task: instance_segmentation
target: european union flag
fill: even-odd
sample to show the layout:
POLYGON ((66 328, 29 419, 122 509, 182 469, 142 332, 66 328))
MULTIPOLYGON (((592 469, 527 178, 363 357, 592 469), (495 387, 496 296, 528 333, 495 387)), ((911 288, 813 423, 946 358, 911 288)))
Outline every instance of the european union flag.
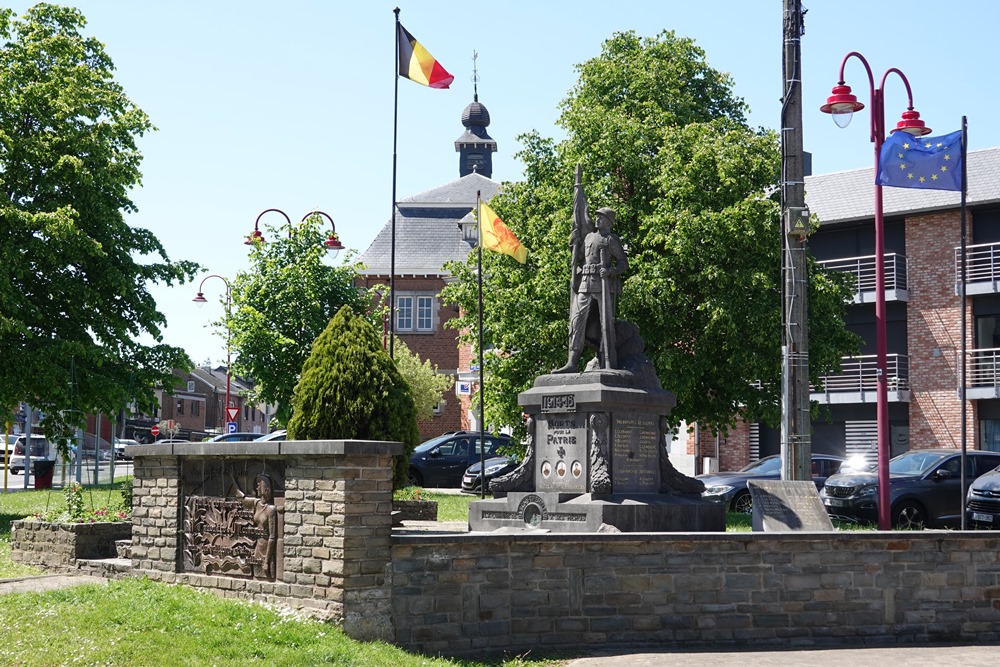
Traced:
POLYGON ((937 137, 917 137, 902 131, 896 131, 881 146, 876 183, 886 186, 962 191, 962 149, 961 142, 962 132, 958 131, 937 137))

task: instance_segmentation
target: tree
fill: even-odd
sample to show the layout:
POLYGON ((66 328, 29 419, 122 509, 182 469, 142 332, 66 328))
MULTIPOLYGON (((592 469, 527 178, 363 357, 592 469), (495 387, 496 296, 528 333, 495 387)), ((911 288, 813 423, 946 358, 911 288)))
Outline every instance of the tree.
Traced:
POLYGON ((232 313, 228 322, 222 320, 216 324, 223 332, 228 323, 232 349, 237 353, 233 365, 235 373, 255 379, 254 399, 277 405, 275 420, 286 425, 291 415, 294 389, 313 342, 327 326, 334 315, 345 305, 357 312, 363 312, 370 301, 366 291, 355 286, 356 268, 348 261, 336 266, 324 264, 325 250, 321 216, 315 215, 289 229, 268 228, 268 243, 255 243, 250 252, 251 269, 238 273, 232 283, 232 313))
POLYGON ((197 271, 196 263, 171 261, 152 232, 127 225, 123 213, 137 211, 128 192, 142 180, 136 138, 154 129, 145 113, 134 105, 113 78, 114 65, 99 40, 79 34, 86 22, 80 11, 39 3, 18 19, 7 9, 0 14, 0 216, 0 345, 9 354, 0 368, 0 408, 9 409, 24 399, 47 414, 43 423, 48 433, 57 435, 82 424, 87 411, 114 413, 134 399, 141 410, 153 411, 154 385, 173 386, 172 369, 190 367, 190 361, 182 349, 161 344, 143 345, 136 340, 144 334, 159 342, 164 319, 148 290, 149 284, 185 282, 197 271))
MULTIPOLYGON (((630 256, 617 318, 637 323, 663 385, 678 395, 672 421, 693 421, 722 432, 739 417, 776 424, 780 414, 780 359, 781 281, 779 205, 776 199, 780 158, 776 134, 746 126, 744 103, 733 94, 729 77, 708 67, 702 49, 669 31, 649 39, 616 32, 603 46, 601 55, 578 66, 579 80, 564 102, 559 123, 568 135, 558 143, 535 132, 521 136, 525 181, 506 185, 491 205, 530 250, 529 261, 522 267, 504 256, 484 252, 484 344, 499 352, 486 358, 487 422, 521 425, 517 396, 539 375, 566 363, 569 296, 569 238, 575 165, 581 163, 591 212, 605 205, 617 210, 616 231, 630 256)), ((857 340, 843 323, 849 290, 839 275, 823 273, 811 265, 809 328, 824 333, 811 341, 810 371, 814 376, 838 367, 841 356, 857 351, 857 340)), ((466 263, 448 266, 459 280, 445 289, 444 298, 463 307, 453 324, 470 332, 464 339, 476 345, 476 290, 474 253, 466 263)))
POLYGON ((400 441, 404 443, 404 455, 396 458, 394 469, 394 486, 401 487, 405 482, 409 456, 419 439, 415 404, 408 385, 383 347, 374 327, 362 317, 354 315, 346 305, 337 313, 314 343, 294 391, 292 416, 288 423, 288 438, 302 440, 329 439, 354 439, 400 441))
POLYGON ((449 375, 438 372, 437 367, 428 360, 421 360, 420 356, 409 349, 397 336, 394 347, 394 360, 398 370, 408 385, 415 403, 416 414, 418 419, 428 419, 432 417, 434 409, 440 404, 445 392, 454 385, 454 377, 449 375))

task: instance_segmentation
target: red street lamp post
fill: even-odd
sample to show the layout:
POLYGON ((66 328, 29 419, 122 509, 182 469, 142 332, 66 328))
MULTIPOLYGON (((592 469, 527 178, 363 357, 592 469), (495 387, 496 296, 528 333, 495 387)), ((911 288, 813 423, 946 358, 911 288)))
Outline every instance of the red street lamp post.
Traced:
POLYGON ((233 407, 231 403, 231 371, 230 367, 231 361, 230 357, 231 351, 230 340, 231 342, 231 334, 229 320, 231 313, 231 287, 229 281, 223 276, 216 274, 210 274, 201 281, 197 294, 193 301, 200 306, 206 303, 207 301, 203 294, 203 286, 206 281, 211 278, 216 278, 222 280, 226 286, 225 300, 226 326, 227 333, 226 342, 227 359, 226 362, 226 391, 225 400, 226 408, 233 407))
MULTIPOLYGON (((317 215, 326 218, 331 224, 331 233, 323 244, 328 251, 333 251, 334 258, 344 247, 340 241, 335 228, 335 224, 331 216, 322 211, 315 210, 308 213, 300 219, 300 224, 312 216, 317 215)), ((292 235, 292 223, 288 215, 280 209, 270 208, 260 213, 255 221, 255 226, 254 230, 245 240, 245 245, 252 245, 266 242, 261 231, 259 229, 259 221, 266 213, 275 212, 281 214, 285 219, 289 230, 288 233, 290 239, 292 235)))
MULTIPOLYGON (((882 187, 876 180, 875 195, 876 346, 877 368, 877 441, 879 530, 891 530, 888 462, 889 458, 888 381, 886 343, 886 312, 884 262, 885 246, 882 187)), ((874 144, 874 167, 877 174, 881 149, 885 139, 884 88, 888 75, 895 73, 902 81, 907 91, 908 105, 897 125, 890 132, 903 131, 920 137, 931 132, 914 109, 910 85, 905 75, 897 67, 886 70, 877 88, 870 64, 860 53, 852 51, 845 56, 840 66, 838 82, 821 111, 832 114, 834 122, 841 128, 847 127, 855 111, 863 110, 864 106, 845 83, 844 69, 850 57, 856 57, 864 66, 868 77, 871 103, 870 116, 870 139, 874 144)))

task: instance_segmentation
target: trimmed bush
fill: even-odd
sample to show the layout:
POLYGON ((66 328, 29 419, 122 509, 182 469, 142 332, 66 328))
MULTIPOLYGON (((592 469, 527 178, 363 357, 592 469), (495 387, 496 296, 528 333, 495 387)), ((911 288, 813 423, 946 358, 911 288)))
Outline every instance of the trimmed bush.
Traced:
POLYGON ((332 319, 321 335, 315 340, 294 391, 292 416, 287 426, 289 439, 309 440, 326 439, 355 439, 404 442, 404 454, 396 459, 394 469, 394 486, 400 489, 405 483, 409 457, 419 438, 415 406, 407 384, 382 346, 378 333, 363 317, 355 315, 346 305, 332 319))

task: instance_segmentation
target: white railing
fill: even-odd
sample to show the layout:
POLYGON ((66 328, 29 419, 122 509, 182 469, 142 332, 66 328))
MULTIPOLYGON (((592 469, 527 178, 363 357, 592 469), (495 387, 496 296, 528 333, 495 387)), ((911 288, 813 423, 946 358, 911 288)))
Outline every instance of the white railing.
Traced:
MULTIPOLYGON (((877 391, 877 355, 864 355, 859 357, 845 357, 842 361, 842 372, 838 375, 821 376, 819 387, 814 387, 812 391, 825 393, 834 392, 851 392, 855 393, 872 392, 877 391)), ((888 391, 909 390, 908 367, 908 356, 899 354, 888 354, 887 359, 888 391)))
MULTIPOLYGON (((992 283, 1000 280, 1000 243, 986 243, 966 247, 966 284, 977 283, 992 283)), ((955 284, 959 284, 961 277, 961 247, 955 247, 955 284)))
MULTIPOLYGON (((858 295, 869 292, 874 292, 876 288, 876 255, 820 261, 818 264, 826 269, 852 273, 855 280, 855 291, 858 295)), ((906 256, 895 253, 886 253, 884 259, 885 281, 885 290, 908 290, 907 283, 906 256)))
POLYGON ((991 387, 1000 387, 1000 348, 981 348, 967 351, 967 386, 972 388, 991 387))

